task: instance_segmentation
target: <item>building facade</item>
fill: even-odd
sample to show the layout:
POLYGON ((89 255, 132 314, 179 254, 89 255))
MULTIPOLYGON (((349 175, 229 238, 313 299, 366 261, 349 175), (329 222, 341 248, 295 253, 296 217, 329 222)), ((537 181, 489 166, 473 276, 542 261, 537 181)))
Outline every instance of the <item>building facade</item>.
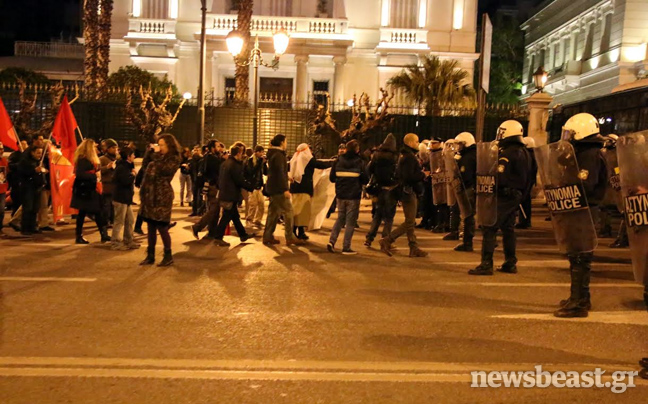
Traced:
MULTIPOLYGON (((475 49, 478 0, 255 0, 251 35, 258 35, 264 59, 272 59, 272 33, 282 27, 290 34, 290 45, 277 70, 260 67, 260 93, 276 94, 293 101, 306 101, 314 93, 329 92, 335 102, 344 102, 356 94, 367 93, 375 100, 390 77, 400 72, 405 65, 417 62, 420 56, 430 54, 459 61, 461 67, 472 74, 474 63, 478 56, 475 49)), ((115 0, 111 48, 111 72, 125 65, 135 65, 159 75, 167 75, 182 92, 197 93, 199 72, 200 0, 115 0)), ((234 0, 207 0, 207 41, 206 92, 212 91, 215 97, 228 97, 233 93, 235 66, 225 44, 226 35, 238 25, 234 0)))
POLYGON ((550 73, 545 91, 554 97, 553 104, 570 104, 610 94, 616 89, 625 88, 645 75, 648 63, 646 51, 648 36, 648 0, 549 0, 540 5, 539 10, 521 26, 525 33, 525 58, 523 76, 523 99, 533 92, 533 74, 540 65, 550 73))

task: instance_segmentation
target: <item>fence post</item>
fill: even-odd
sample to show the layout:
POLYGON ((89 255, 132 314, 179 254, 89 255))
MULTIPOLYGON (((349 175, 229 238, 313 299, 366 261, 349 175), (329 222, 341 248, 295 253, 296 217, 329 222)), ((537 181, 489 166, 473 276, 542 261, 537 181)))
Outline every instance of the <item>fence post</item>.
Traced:
POLYGON ((546 145, 548 141, 548 135, 546 128, 549 116, 549 104, 554 100, 551 96, 545 93, 536 92, 526 100, 529 112, 529 118, 528 135, 534 139, 536 147, 546 145))

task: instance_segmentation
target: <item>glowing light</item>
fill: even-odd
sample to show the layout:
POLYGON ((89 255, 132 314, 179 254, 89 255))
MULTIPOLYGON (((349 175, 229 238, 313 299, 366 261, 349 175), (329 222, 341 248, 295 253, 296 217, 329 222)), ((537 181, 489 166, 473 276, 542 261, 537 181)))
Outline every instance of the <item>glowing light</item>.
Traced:
POLYGON ((612 118, 606 118, 606 122, 610 123, 611 121, 612 123, 612 118))
POLYGON ((597 68, 599 64, 600 58, 598 55, 597 57, 590 59, 590 63, 591 69, 595 69, 597 68))
POLYGON ((178 0, 169 0, 169 15, 171 19, 177 19, 178 17, 178 0))
POLYGON ((634 46, 624 47, 624 53, 625 59, 629 62, 636 62, 644 60, 646 57, 646 43, 642 43, 642 44, 634 46))
POLYGON ((273 35, 273 41, 275 50, 275 54, 279 55, 283 55, 286 51, 289 44, 289 37, 285 30, 282 29, 278 31, 273 35))
POLYGON ((244 41, 241 35, 236 31, 231 31, 226 38, 226 44, 229 51, 236 58, 241 52, 243 47, 244 41))
POLYGON ((462 29, 463 25, 464 9, 464 0, 454 0, 453 24, 453 29, 457 30, 462 29))
POLYGON ((384 0, 382 1, 381 20, 381 26, 385 27, 389 26, 390 14, 390 0, 384 0))
POLYGON ((524 96, 527 92, 528 85, 527 87, 527 85, 523 85, 521 89, 522 96, 523 94, 524 96))
POLYGON ((603 125, 605 122, 605 118, 599 118, 599 124, 603 125))
POLYGON ((347 106, 349 107, 353 107, 354 105, 354 101, 353 99, 349 99, 347 102, 347 106))
POLYGON ((183 94, 183 98, 186 100, 188 100, 192 98, 192 94, 190 92, 186 92, 183 94))
POLYGON ((620 54, 620 50, 621 49, 617 48, 610 51, 609 56, 611 62, 617 62, 619 59, 620 54))
POLYGON ((132 5, 132 13, 133 17, 140 17, 141 15, 141 0, 133 0, 132 5))
POLYGON ((419 11, 418 26, 423 29, 426 25, 427 19, 427 0, 420 0, 419 7, 419 11))

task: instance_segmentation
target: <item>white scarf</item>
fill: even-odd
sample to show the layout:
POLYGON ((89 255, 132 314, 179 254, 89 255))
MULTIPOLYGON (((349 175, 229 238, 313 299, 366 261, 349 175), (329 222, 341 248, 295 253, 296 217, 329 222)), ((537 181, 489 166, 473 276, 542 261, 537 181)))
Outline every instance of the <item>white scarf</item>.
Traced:
POLYGON ((313 157, 312 153, 308 145, 304 143, 299 145, 296 152, 290 161, 290 171, 289 176, 294 182, 301 183, 306 167, 310 161, 313 157))

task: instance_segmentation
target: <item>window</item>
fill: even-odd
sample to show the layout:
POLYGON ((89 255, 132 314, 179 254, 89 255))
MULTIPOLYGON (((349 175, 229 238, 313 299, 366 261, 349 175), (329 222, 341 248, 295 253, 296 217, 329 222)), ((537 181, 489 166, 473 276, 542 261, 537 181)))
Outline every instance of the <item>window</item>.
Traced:
POLYGON ((229 104, 233 102, 235 98, 236 86, 236 82, 235 78, 225 78, 225 100, 226 104, 229 104))
POLYGON ((558 42, 553 45, 553 67, 554 69, 559 67, 560 65, 561 67, 560 52, 560 43, 558 42))
POLYGON ((328 80, 324 81, 313 81, 313 95, 314 101, 316 105, 322 105, 326 107, 328 103, 327 95, 329 94, 329 81, 328 80))
POLYGON ((543 50, 540 50, 540 54, 538 62, 538 67, 541 67, 545 68, 547 65, 545 61, 546 54, 546 50, 545 49, 541 49, 543 50))
POLYGON ((418 6, 418 0, 391 0, 391 21, 390 26, 396 28, 417 28, 418 6))
POLYGON ((266 107, 281 106, 285 104, 289 105, 292 101, 293 87, 293 78, 288 78, 260 77, 260 95, 261 107, 266 107))
POLYGON ((142 0, 142 17, 152 19, 168 19, 168 12, 169 0, 142 0))

